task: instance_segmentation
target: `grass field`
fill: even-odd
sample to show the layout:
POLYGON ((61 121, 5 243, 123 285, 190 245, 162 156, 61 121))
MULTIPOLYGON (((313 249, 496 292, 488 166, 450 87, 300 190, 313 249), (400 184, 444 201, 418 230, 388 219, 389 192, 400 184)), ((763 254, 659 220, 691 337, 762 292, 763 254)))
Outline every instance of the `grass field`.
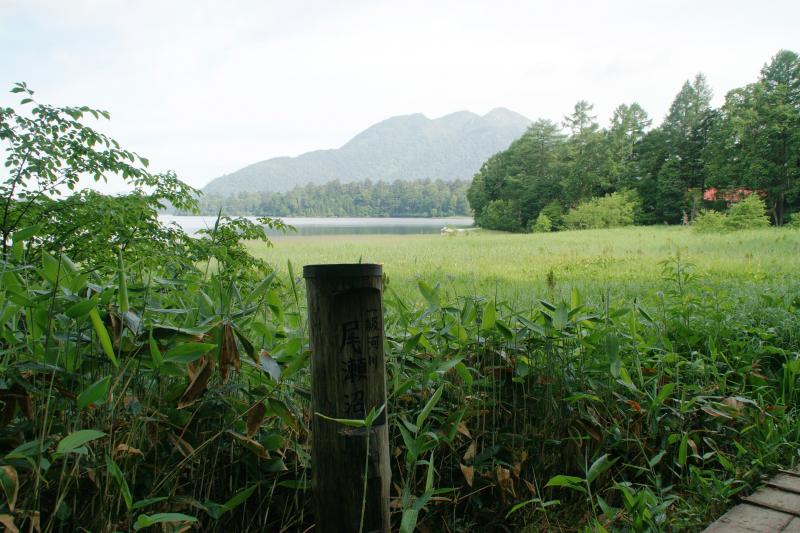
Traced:
POLYGON ((415 281, 421 278, 431 284, 439 282, 452 297, 468 294, 488 296, 524 305, 541 297, 558 298, 576 287, 587 300, 597 301, 607 293, 613 298, 638 298, 646 301, 655 297, 662 277, 662 262, 679 254, 683 260, 694 265, 696 273, 708 284, 739 293, 786 290, 800 283, 800 231, 785 229, 769 229, 718 234, 698 234, 681 227, 633 227, 620 229, 575 231, 544 234, 513 234, 482 232, 452 236, 432 235, 397 236, 393 235, 304 237, 288 236, 274 238, 274 249, 259 243, 252 245, 255 253, 285 271, 287 260, 291 260, 297 271, 306 263, 371 262, 382 263, 391 287, 403 297, 419 299, 415 281))

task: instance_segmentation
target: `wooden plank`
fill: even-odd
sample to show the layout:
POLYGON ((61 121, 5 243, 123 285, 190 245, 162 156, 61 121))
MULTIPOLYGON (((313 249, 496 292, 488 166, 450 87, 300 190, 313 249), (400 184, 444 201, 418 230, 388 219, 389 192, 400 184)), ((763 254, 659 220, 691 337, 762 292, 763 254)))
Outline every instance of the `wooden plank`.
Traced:
POLYGON ((775 476, 767 482, 767 485, 789 492, 800 494, 800 477, 796 477, 781 473, 775 476))
POLYGON ((783 532, 788 533, 800 533, 800 518, 795 517, 783 530, 783 532))
POLYGON ((779 469, 779 472, 783 474, 790 475, 788 476, 800 477, 800 469, 790 470, 779 469))
POLYGON ((780 531, 788 525, 793 519, 792 515, 762 507, 745 504, 741 504, 730 510, 718 520, 707 528, 703 533, 722 533, 726 532, 737 533, 762 533, 780 531))
POLYGON ((771 487, 763 487, 750 496, 743 499, 745 502, 774 510, 791 514, 795 516, 800 516, 800 495, 784 491, 771 487))

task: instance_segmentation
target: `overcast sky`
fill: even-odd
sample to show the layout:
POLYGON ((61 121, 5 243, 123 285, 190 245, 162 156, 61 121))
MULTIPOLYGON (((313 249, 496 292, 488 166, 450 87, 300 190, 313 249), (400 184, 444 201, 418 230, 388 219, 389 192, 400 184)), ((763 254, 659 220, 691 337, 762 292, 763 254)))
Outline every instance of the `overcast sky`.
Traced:
POLYGON ((370 125, 391 116, 421 112, 431 118, 464 109, 482 114, 497 106, 507 107, 531 118, 561 119, 580 98, 590 100, 604 125, 618 103, 638 101, 658 123, 685 79, 704 71, 720 104, 726 91, 755 80, 762 65, 783 47, 800 52, 800 2, 794 1, 498 1, 202 1, 0 0, 0 104, 11 105, 17 100, 7 92, 15 81, 26 81, 43 103, 92 105, 110 111, 113 119, 100 127, 127 147, 151 159, 154 170, 173 169, 186 181, 198 188, 217 176, 270 157, 339 146, 370 125))

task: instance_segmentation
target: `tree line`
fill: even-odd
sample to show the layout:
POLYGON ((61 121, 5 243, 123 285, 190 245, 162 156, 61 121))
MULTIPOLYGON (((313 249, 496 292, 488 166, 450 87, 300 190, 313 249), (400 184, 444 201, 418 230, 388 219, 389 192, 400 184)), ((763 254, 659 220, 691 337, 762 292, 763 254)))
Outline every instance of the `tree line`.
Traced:
POLYGON ((224 214, 235 215, 307 216, 322 217, 344 216, 367 217, 439 217, 469 215, 470 211, 466 194, 469 181, 449 181, 425 179, 409 181, 363 181, 348 183, 335 181, 320 185, 313 184, 297 187, 285 193, 256 191, 238 193, 231 195, 207 194, 200 197, 199 208, 202 214, 217 214, 221 208, 224 214))
POLYGON ((636 199, 635 222, 644 224, 685 222, 693 220, 703 209, 724 207, 740 196, 736 191, 757 192, 765 201, 773 225, 783 225, 790 213, 800 211, 800 58, 796 52, 781 50, 763 67, 756 82, 729 91, 721 108, 711 107, 712 91, 702 73, 686 81, 670 106, 667 116, 659 126, 651 129, 652 120, 638 103, 622 104, 615 109, 608 128, 600 128, 589 102, 580 100, 561 124, 543 118, 534 122, 526 133, 506 150, 488 159, 474 178, 468 190, 468 199, 479 226, 522 232, 533 229, 540 214, 559 221, 567 211, 594 198, 599 198, 619 192, 636 199))

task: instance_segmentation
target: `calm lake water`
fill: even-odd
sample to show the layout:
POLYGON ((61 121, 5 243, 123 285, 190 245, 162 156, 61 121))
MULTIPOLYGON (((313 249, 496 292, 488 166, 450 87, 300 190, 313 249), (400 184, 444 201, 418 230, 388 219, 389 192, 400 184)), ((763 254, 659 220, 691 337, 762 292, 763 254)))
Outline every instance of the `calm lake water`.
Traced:
MULTIPOLYGON (((370 234, 432 234, 439 233, 443 227, 448 226, 456 228, 464 228, 472 226, 474 220, 470 217, 431 218, 304 218, 283 217, 284 222, 295 227, 297 232, 287 232, 287 235, 347 235, 370 234)), ((167 223, 175 222, 191 235, 201 229, 213 228, 216 218, 211 216, 187 216, 159 215, 160 220, 167 223)), ((278 232, 268 230, 269 235, 282 235, 278 232)), ((245 217, 254 221, 256 217, 245 217)))

